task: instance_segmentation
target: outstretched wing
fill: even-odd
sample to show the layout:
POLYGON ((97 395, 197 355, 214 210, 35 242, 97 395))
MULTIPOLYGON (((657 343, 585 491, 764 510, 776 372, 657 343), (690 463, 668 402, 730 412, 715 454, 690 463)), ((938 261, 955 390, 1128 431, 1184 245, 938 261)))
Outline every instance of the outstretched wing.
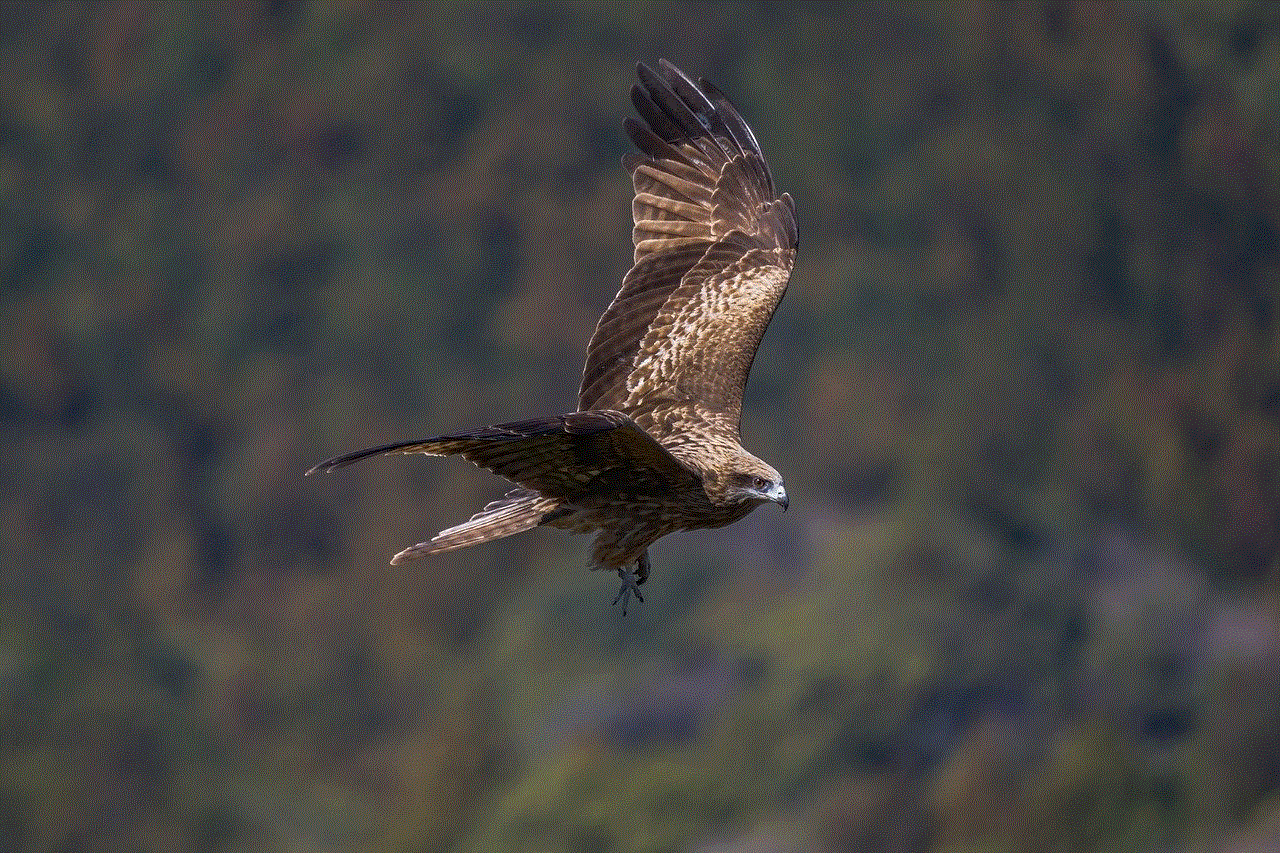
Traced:
POLYGON ((695 84, 664 59, 658 74, 641 63, 631 97, 645 125, 628 119, 624 127, 643 155, 626 155, 623 162, 632 174, 635 262, 615 299, 601 318, 590 344, 579 399, 580 409, 606 408, 624 411, 661 439, 664 425, 676 421, 653 416, 658 410, 682 410, 685 424, 691 416, 737 437, 742 394, 756 349, 789 280, 797 242, 794 205, 789 195, 776 196, 771 175, 755 136, 727 97, 704 79, 695 84))
POLYGON ((318 464, 306 473, 328 472, 376 455, 420 453, 439 456, 458 455, 477 465, 543 495, 564 500, 577 500, 594 493, 622 492, 660 494, 696 481, 696 475, 625 415, 616 411, 587 411, 515 422, 430 438, 385 445, 345 454, 318 464))

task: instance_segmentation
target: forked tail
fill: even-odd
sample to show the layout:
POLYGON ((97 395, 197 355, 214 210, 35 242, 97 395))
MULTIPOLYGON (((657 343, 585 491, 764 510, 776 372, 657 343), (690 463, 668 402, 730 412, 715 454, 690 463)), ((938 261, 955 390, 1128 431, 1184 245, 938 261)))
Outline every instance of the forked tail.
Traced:
POLYGON ((415 544, 397 553, 391 560, 391 564, 398 565, 411 559, 466 547, 509 536, 537 526, 559 507, 559 500, 542 496, 530 489, 514 489, 501 499, 491 502, 467 521, 441 531, 428 541, 415 544))

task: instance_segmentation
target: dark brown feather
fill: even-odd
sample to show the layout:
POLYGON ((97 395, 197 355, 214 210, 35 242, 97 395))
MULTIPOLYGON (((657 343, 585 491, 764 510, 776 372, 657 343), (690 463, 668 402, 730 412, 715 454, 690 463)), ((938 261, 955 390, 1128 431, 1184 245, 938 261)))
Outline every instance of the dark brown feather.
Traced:
POLYGON ((586 411, 501 424, 432 438, 384 445, 342 455, 318 464, 307 473, 329 472, 372 456, 390 454, 458 455, 479 466, 548 497, 570 500, 617 485, 623 479, 640 491, 659 491, 692 481, 696 475, 625 415, 615 411, 586 411))
POLYGON ((623 163, 632 173, 635 264, 598 325, 589 347, 579 397, 581 409, 610 408, 643 418, 646 429, 663 422, 644 407, 694 405, 716 430, 728 429, 736 435, 743 387, 762 334, 785 290, 798 240, 790 196, 775 197, 772 177, 752 131, 726 96, 705 80, 696 84, 664 60, 656 71, 641 63, 631 97, 644 124, 628 119, 623 125, 642 155, 626 155, 623 163))
POLYGON ((776 196, 771 175, 755 136, 732 103, 706 80, 695 83, 663 59, 657 72, 641 64, 631 98, 643 123, 629 119, 623 124, 639 152, 622 158, 633 179, 633 267, 600 320, 587 352, 578 411, 374 447, 332 458, 306 472, 331 471, 372 456, 390 454, 458 455, 520 486, 463 522, 397 554, 392 562, 473 545, 541 525, 595 534, 591 566, 618 570, 624 577, 623 597, 648 575, 647 547, 670 532, 731 524, 766 499, 787 506, 779 472, 744 450, 737 439, 742 393, 761 336, 786 288, 797 244, 794 204, 788 195, 776 196))
POLYGON ((531 490, 520 488, 511 491, 501 499, 491 502, 467 521, 441 531, 428 541, 418 543, 400 551, 390 560, 393 565, 415 558, 462 548, 505 537, 538 526, 556 515, 560 504, 557 500, 544 497, 531 490))
POLYGON ((641 338, 684 275, 697 264, 710 244, 709 240, 689 244, 667 252, 647 256, 638 262, 627 275, 622 289, 601 318, 589 348, 578 405, 589 409, 606 399, 617 402, 623 399, 626 377, 633 371, 635 354, 641 338))

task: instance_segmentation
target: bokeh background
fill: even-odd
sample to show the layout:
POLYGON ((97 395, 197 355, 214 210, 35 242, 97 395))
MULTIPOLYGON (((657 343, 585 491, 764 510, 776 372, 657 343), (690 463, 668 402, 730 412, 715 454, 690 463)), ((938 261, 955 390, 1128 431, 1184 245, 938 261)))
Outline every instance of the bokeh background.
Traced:
POLYGON ((663 4, 271 4, 6 4, 0 8, 0 501, 0 849, 7 851, 966 851, 1279 851, 1280 835, 1280 3, 663 4), (792 512, 760 511, 730 529, 671 537, 653 549, 654 577, 625 621, 610 605, 617 579, 585 570, 588 541, 550 530, 394 568, 386 558, 499 496, 503 483, 458 461, 395 457, 304 480, 314 461, 360 446, 573 408, 585 343, 629 264, 629 181, 619 165, 634 60, 665 56, 737 99, 800 211, 801 253, 791 289, 763 344, 746 398, 745 442, 786 474, 792 512))

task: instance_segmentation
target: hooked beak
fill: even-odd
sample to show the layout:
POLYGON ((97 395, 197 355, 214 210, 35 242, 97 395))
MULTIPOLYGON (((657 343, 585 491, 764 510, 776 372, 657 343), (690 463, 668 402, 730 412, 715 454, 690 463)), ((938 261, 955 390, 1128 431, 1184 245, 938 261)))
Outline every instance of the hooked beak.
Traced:
POLYGON ((780 484, 770 491, 769 496, 770 500, 774 502, 780 506, 784 512, 788 509, 789 504, 789 500, 785 490, 780 484))

